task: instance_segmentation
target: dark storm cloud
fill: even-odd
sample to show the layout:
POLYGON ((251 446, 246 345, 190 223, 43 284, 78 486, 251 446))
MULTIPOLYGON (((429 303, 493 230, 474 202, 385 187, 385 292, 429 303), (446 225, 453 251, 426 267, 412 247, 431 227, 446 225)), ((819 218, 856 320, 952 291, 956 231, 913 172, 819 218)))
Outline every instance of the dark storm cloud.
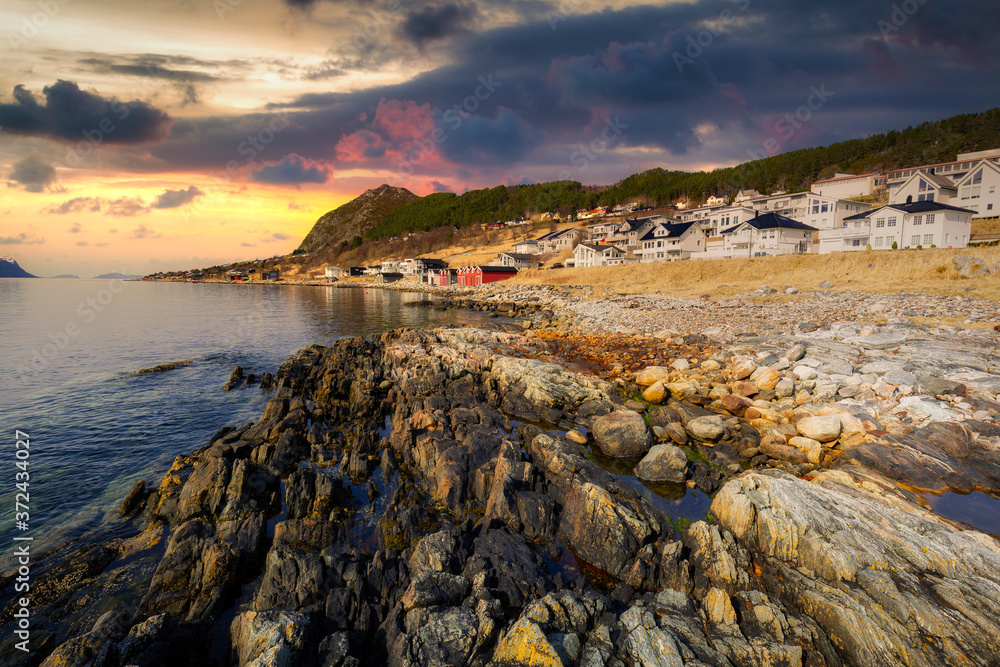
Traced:
POLYGON ((467 119, 460 116, 441 117, 436 124, 446 133, 447 139, 441 145, 441 153, 453 162, 459 164, 489 164, 506 165, 513 164, 524 158, 531 146, 541 139, 541 135, 522 118, 509 109, 501 108, 494 119, 471 114, 467 119))
MULTIPOLYGON (((434 149, 458 168, 499 168, 543 154, 553 160, 600 136, 605 119, 619 117, 627 127, 614 145, 656 148, 691 159, 719 162, 744 161, 748 150, 773 133, 774 120, 806 103, 816 86, 833 92, 808 123, 781 144, 786 149, 829 142, 996 106, 1000 88, 986 64, 1000 61, 1000 37, 983 26, 1000 24, 1000 6, 983 0, 927 2, 898 26, 892 24, 893 5, 857 0, 803 4, 789 0, 743 0, 642 6, 577 15, 569 12, 484 31, 437 44, 450 62, 398 84, 348 92, 313 93, 271 105, 270 110, 288 113, 289 126, 261 150, 250 151, 246 143, 275 117, 259 113, 238 118, 178 119, 170 140, 152 150, 166 164, 222 170, 230 161, 251 168, 263 182, 320 182, 281 176, 282 166, 270 162, 294 153, 305 161, 330 159, 342 137, 371 138, 366 149, 352 153, 376 165, 388 161, 385 138, 366 134, 380 99, 408 101, 434 109, 435 126, 448 136, 434 149), (443 121, 448 110, 466 112, 459 127, 443 121), (480 80, 492 77, 499 85, 484 92, 480 80), (899 28, 885 31, 880 20, 899 28)), ((410 10, 399 29, 416 43, 462 26, 438 5, 410 10)), ((399 54, 412 53, 412 44, 385 34, 379 48, 399 54)))
POLYGON ((14 164, 14 168, 8 176, 9 181, 22 186, 25 191, 33 193, 42 193, 56 180, 56 172, 49 162, 35 154, 31 154, 14 164))
POLYGON ((127 76, 144 77, 156 79, 166 79, 183 82, 205 82, 218 81, 219 77, 206 73, 188 70, 173 69, 164 65, 160 59, 138 59, 140 62, 121 63, 109 62, 99 58, 86 58, 78 61, 80 63, 97 72, 118 74, 127 76))
POLYGON ((157 197, 150 207, 154 208, 163 209, 180 207, 192 201, 197 197, 204 195, 204 192, 195 186, 190 186, 186 189, 170 190, 166 190, 157 197))
POLYGON ((310 162, 301 156, 293 153, 286 156, 276 163, 266 164, 253 172, 253 178, 257 183, 292 185, 311 183, 326 183, 330 177, 330 169, 324 165, 310 162))
POLYGON ((137 100, 126 103, 83 90, 74 82, 61 80, 43 89, 44 105, 22 85, 17 85, 13 90, 14 103, 0 104, 0 129, 11 134, 42 137, 65 141, 78 141, 89 136, 100 136, 100 142, 110 144, 137 144, 161 141, 169 134, 171 118, 165 113, 146 103, 137 100))
POLYGON ((410 11, 400 25, 400 31, 405 38, 418 45, 422 45, 428 42, 448 37, 463 31, 475 12, 472 7, 452 3, 436 6, 429 6, 410 11))

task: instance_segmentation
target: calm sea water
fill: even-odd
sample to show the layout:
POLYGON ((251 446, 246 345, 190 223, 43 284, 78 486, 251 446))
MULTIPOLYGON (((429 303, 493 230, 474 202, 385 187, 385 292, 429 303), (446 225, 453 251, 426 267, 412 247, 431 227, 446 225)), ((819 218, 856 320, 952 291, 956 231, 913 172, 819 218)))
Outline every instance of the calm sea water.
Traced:
POLYGON ((398 327, 483 322, 483 316, 471 312, 405 307, 403 303, 430 297, 389 291, 319 287, 129 282, 100 280, 2 279, 0 285, 0 534, 7 545, 14 534, 34 536, 36 549, 74 539, 107 521, 138 478, 157 483, 175 456, 201 447, 218 428, 256 419, 269 395, 255 386, 226 392, 220 390, 236 364, 257 375, 276 371, 290 355, 312 343, 328 344, 339 338, 371 334, 398 327), (17 468, 15 429, 30 434, 28 532, 15 529, 15 475, 17 468), (166 372, 137 375, 133 371, 176 360, 193 360, 195 364, 166 372))

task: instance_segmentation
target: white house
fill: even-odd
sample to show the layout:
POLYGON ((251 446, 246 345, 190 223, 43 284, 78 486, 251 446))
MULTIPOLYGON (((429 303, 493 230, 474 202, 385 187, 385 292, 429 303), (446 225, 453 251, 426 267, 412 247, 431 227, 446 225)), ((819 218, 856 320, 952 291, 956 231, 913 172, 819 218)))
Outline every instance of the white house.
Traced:
POLYGON ((968 173, 978 166, 981 161, 988 161, 1000 165, 1000 147, 988 150, 961 154, 957 155, 956 161, 911 167, 890 171, 887 175, 887 186, 889 191, 891 203, 904 203, 906 198, 897 196, 896 191, 917 172, 922 171, 942 177, 955 184, 964 179, 968 173))
POLYGON ((324 279, 329 282, 344 276, 347 275, 347 271, 341 267, 329 266, 324 268, 324 279))
POLYGON ((626 263, 626 251, 614 245, 606 245, 591 243, 581 243, 574 251, 575 267, 592 267, 621 264, 626 263))
POLYGON ((808 252, 816 228, 776 213, 767 213, 744 221, 720 232, 723 241, 712 243, 705 253, 698 255, 692 255, 692 258, 715 258, 771 256, 785 254, 795 254, 808 252))
POLYGON ((655 225, 659 223, 664 223, 670 220, 662 215, 657 217, 640 219, 633 219, 622 221, 611 235, 607 237, 608 242, 619 246, 628 251, 639 247, 639 239, 655 225))
POLYGON ((537 239, 539 246, 539 252, 543 253, 558 252, 571 248, 582 239, 583 234, 583 230, 576 228, 567 229, 550 232, 537 239))
POLYGON ((541 249, 541 246, 538 240, 530 239, 517 243, 512 246, 511 251, 515 253, 534 255, 535 254, 541 254, 545 251, 541 249))
POLYGON ((620 222, 605 222, 587 226, 586 230, 588 241, 601 241, 614 234, 620 225, 620 222))
POLYGON ((728 203, 727 198, 713 195, 707 198, 706 203, 706 207, 722 206, 728 203))
POLYGON ((842 199, 852 197, 869 196, 886 187, 886 175, 876 172, 858 175, 838 173, 832 178, 815 181, 811 187, 811 191, 816 194, 842 199))
POLYGON ((960 208, 939 202, 925 201, 906 204, 892 204, 846 219, 844 228, 819 232, 820 244, 819 252, 823 254, 847 250, 864 250, 870 245, 875 251, 895 248, 938 247, 961 248, 967 247, 971 234, 972 210, 960 208))
POLYGON ((500 255, 496 261, 490 263, 493 266, 512 267, 519 270, 524 269, 528 269, 537 267, 539 263, 536 255, 507 252, 500 255))
POLYGON ((950 180, 929 171, 918 170, 891 192, 889 204, 901 204, 928 201, 934 201, 948 204, 958 196, 957 188, 950 180))
POLYGON ((988 160, 984 160, 972 168, 968 174, 957 182, 958 196, 951 203, 973 211, 973 219, 1000 216, 1000 165, 988 160))
POLYGON ((740 190, 734 198, 734 203, 741 203, 758 199, 762 197, 762 194, 752 189, 747 189, 745 190, 740 190))
POLYGON ((691 258, 692 254, 705 252, 707 237, 699 225, 693 222, 687 223, 658 223, 641 237, 639 241, 641 247, 633 253, 644 263, 681 260, 691 258))

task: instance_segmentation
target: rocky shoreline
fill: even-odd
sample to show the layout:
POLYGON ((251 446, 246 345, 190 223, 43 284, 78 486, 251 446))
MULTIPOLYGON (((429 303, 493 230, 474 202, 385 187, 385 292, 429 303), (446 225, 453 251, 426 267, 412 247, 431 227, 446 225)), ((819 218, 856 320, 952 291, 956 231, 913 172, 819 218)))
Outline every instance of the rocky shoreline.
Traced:
POLYGON ((1000 499, 1000 372, 995 331, 920 324, 917 312, 945 307, 985 322, 996 316, 995 303, 817 293, 791 305, 745 295, 760 314, 744 320, 711 299, 688 301, 652 296, 586 301, 565 287, 494 286, 429 305, 486 310, 514 320, 514 332, 473 329, 403 330, 304 349, 275 375, 276 392, 257 422, 220 430, 208 445, 177 459, 159 484, 139 485, 122 505, 124 526, 115 539, 88 551, 59 553, 38 582, 39 618, 59 627, 34 657, 48 665, 622 665, 992 665, 1000 653, 1000 539, 930 510, 927 492, 978 492, 1000 499), (692 523, 667 515, 650 492, 714 494, 709 514, 692 523))

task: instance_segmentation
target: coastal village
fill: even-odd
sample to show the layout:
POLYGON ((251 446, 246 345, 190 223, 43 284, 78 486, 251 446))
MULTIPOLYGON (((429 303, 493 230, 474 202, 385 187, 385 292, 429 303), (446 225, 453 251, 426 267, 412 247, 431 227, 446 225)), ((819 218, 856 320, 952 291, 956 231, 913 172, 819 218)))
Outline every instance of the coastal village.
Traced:
MULTIPOLYGON (((360 301, 429 323, 307 346, 276 369, 235 367, 220 392, 261 392, 267 402, 257 422, 225 425, 198 450, 177 457, 162 479, 139 480, 118 508, 124 565, 106 569, 100 552, 77 551, 54 567, 54 585, 141 599, 133 621, 107 615, 78 621, 42 666, 74 664, 209 664, 209 647, 224 646, 225 664, 431 667, 435 665, 574 667, 792 667, 992 665, 1000 651, 1000 460, 1000 361, 998 357, 1000 249, 987 231, 997 205, 1000 150, 958 155, 959 161, 876 174, 839 174, 798 193, 748 191, 655 209, 626 204, 537 219, 487 223, 451 254, 309 268, 303 279, 279 256, 205 273, 178 272, 168 279, 320 285, 325 304, 360 301), (93 648, 120 661, 77 663, 76 656, 93 648), (165 531, 170 535, 159 547, 147 537, 165 531)), ((200 362, 191 358, 135 371, 147 379, 200 362)), ((38 616, 62 614, 56 603, 38 616)))
MULTIPOLYGON (((841 174, 812 183, 809 191, 793 193, 776 191, 766 195, 744 188, 731 197, 711 196, 697 205, 685 199, 652 212, 634 203, 576 211, 564 220, 552 211, 537 216, 553 228, 545 234, 516 242, 487 263, 466 264, 459 258, 414 257, 356 266, 327 266, 303 279, 329 283, 352 278, 387 284, 410 279, 432 287, 461 286, 470 287, 507 279, 526 269, 582 268, 690 260, 767 257, 790 254, 825 254, 870 250, 917 250, 927 248, 963 249, 971 243, 996 240, 994 236, 973 239, 973 221, 997 218, 1000 212, 1000 148, 956 155, 956 161, 897 169, 887 173, 841 174)), ((283 279, 278 268, 256 270, 252 267, 227 270, 225 281, 277 281, 283 279)), ((480 225, 486 233, 530 225, 531 219, 487 222, 480 225)), ((160 273, 151 278, 205 279, 199 272, 160 273)))

